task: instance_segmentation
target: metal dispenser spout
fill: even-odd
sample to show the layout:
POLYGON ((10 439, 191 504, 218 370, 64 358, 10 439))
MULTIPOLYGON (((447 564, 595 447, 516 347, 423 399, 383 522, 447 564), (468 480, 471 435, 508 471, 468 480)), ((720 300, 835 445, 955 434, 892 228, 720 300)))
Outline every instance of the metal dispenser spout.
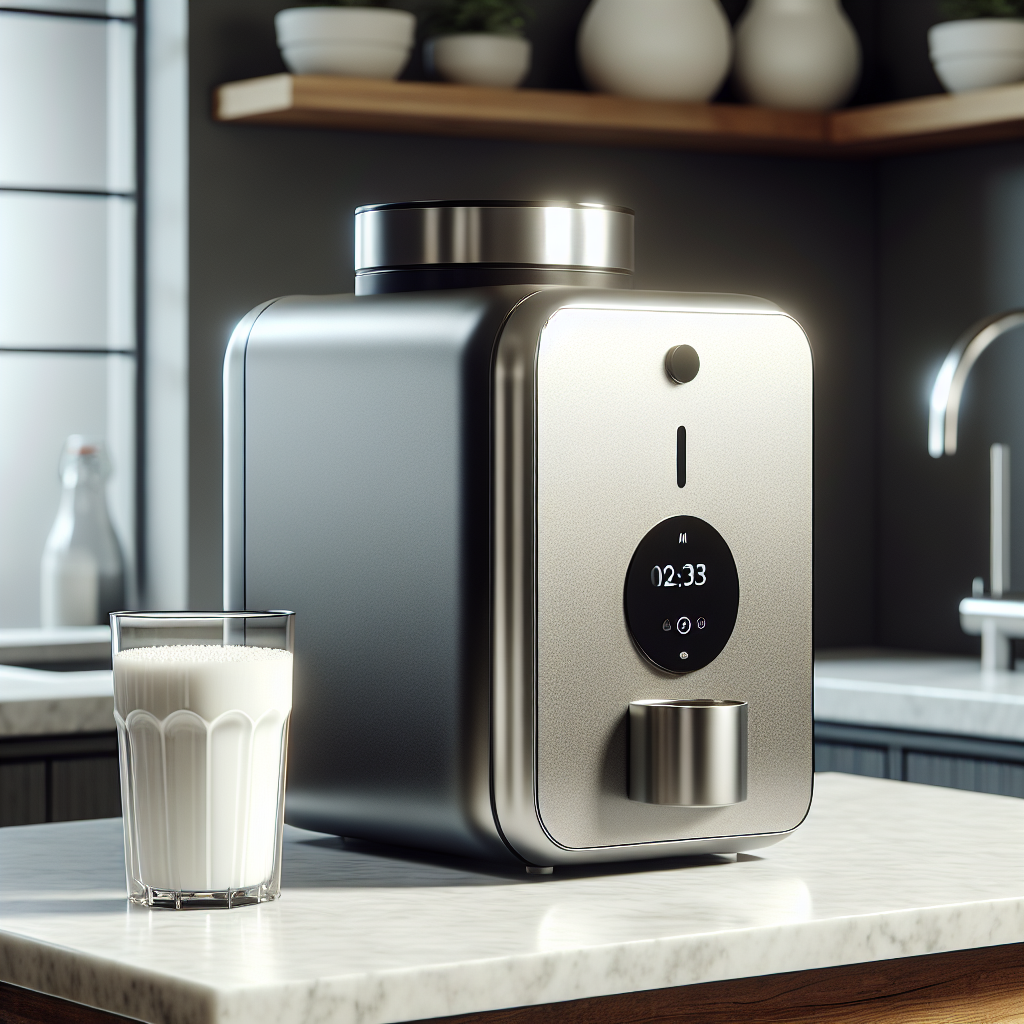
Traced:
MULTIPOLYGON (((966 634, 982 636, 982 670, 1004 670, 1012 668, 1011 638, 1024 636, 1024 601, 1007 600, 1005 596, 1010 591, 1010 450, 1008 445, 995 443, 990 448, 990 596, 977 595, 963 600, 960 605, 961 625, 966 634)), ((1024 308, 989 316, 973 326, 958 339, 944 361, 933 386, 930 404, 928 443, 929 454, 935 458, 956 453, 960 401, 969 373, 982 353, 998 338, 1024 323, 1024 308)))
POLYGON ((929 454, 935 458, 956 453, 959 410, 964 387, 971 370, 983 352, 1001 336, 1024 323, 1024 309, 1017 309, 987 317, 969 328, 956 342, 943 362, 932 389, 930 404, 928 444, 929 454))

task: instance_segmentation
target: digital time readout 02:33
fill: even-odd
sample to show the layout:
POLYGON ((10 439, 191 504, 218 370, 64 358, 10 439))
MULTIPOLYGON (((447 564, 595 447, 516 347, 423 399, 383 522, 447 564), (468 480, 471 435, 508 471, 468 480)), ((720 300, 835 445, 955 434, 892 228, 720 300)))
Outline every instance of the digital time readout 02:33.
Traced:
POLYGON ((652 568, 650 576, 652 584, 656 587, 679 587, 702 586, 707 582, 706 567, 704 563, 686 563, 678 573, 673 565, 660 566, 656 565, 652 568))

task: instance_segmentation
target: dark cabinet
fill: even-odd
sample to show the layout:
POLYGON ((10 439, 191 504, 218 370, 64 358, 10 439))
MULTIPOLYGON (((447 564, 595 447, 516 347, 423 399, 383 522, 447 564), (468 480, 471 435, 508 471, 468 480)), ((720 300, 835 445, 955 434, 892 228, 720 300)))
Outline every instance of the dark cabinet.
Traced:
POLYGON ((815 722, 815 770, 841 772, 1019 797, 1024 797, 1024 743, 1020 743, 878 728, 826 722, 815 722))
POLYGON ((116 732, 34 737, 0 738, 0 826, 119 816, 121 809, 116 732))

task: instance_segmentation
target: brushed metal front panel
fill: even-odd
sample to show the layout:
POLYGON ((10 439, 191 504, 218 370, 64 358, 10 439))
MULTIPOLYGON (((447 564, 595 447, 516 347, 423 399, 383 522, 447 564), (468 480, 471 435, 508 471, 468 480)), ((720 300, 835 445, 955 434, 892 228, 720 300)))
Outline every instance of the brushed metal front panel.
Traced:
POLYGON ((552 314, 541 334, 536 366, 536 802, 543 829, 557 845, 573 849, 783 832, 798 825, 807 811, 812 783, 811 569, 812 565, 812 365, 806 338, 793 320, 777 313, 693 312, 612 308, 564 308, 552 314), (656 523, 675 515, 699 516, 720 531, 735 557, 740 583, 739 615, 731 638, 719 658, 697 672, 675 677, 655 668, 633 647, 623 613, 623 582, 635 546, 656 523), (627 799, 627 707, 635 699, 726 698, 749 703, 748 798, 741 804, 716 808, 661 807, 627 799), (691 344, 700 355, 700 372, 692 382, 679 386, 664 371, 665 352, 679 344, 691 344), (687 430, 687 486, 676 485, 676 438, 679 425, 687 430))

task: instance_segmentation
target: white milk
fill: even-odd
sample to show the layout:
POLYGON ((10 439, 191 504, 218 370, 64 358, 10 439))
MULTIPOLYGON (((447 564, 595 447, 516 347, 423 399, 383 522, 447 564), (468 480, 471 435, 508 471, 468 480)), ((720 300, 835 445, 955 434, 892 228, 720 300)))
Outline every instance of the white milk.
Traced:
POLYGON ((217 892, 254 886, 267 881, 273 869, 284 742, 292 697, 292 655, 285 651, 258 647, 189 645, 139 648, 119 652, 114 659, 115 716, 121 750, 122 791, 130 878, 156 889, 217 892))

